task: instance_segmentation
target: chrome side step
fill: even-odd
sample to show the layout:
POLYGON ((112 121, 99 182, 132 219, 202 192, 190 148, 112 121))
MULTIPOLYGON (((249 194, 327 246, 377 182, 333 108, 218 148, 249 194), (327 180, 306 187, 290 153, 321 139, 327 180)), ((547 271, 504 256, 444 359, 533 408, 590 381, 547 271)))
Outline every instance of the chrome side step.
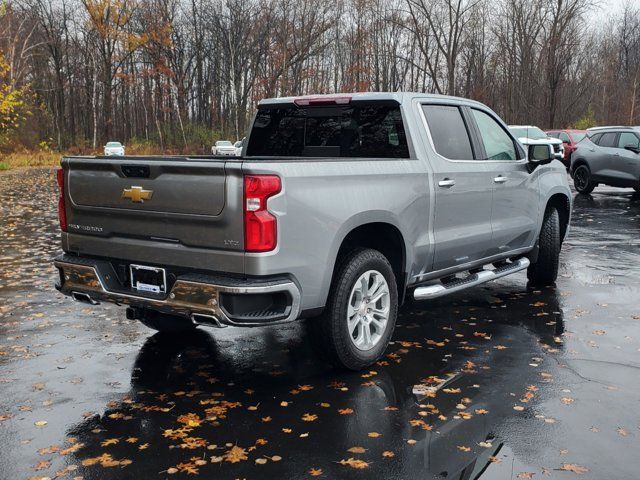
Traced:
POLYGON ((441 283, 415 288, 413 297, 417 300, 423 300, 436 298, 456 292, 509 275, 516 272, 526 269, 530 264, 529 258, 522 257, 514 262, 502 265, 492 270, 482 270, 475 273, 471 274, 466 278, 446 283, 441 283))

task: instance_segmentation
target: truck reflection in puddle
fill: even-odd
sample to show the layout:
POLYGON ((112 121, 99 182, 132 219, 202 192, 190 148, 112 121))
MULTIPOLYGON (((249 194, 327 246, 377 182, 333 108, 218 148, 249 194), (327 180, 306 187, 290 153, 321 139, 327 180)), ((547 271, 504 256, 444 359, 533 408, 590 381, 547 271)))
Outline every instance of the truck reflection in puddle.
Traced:
MULTIPOLYGON (((314 339, 307 336, 303 325, 257 330, 239 336, 226 332, 213 336, 204 330, 182 335, 152 335, 141 349, 133 367, 131 392, 123 398, 108 404, 105 412, 81 423, 67 433, 83 445, 74 452, 83 478, 122 478, 122 469, 101 468, 98 458, 107 453, 113 461, 132 460, 122 465, 130 478, 173 469, 183 473, 192 470, 204 475, 256 478, 303 478, 313 469, 330 478, 351 478, 365 469, 377 478, 480 478, 506 443, 515 455, 523 454, 518 419, 530 415, 545 384, 540 365, 547 354, 561 348, 557 338, 564 330, 558 293, 551 289, 540 292, 497 293, 504 285, 493 290, 480 289, 470 294, 405 309, 388 356, 368 373, 341 373, 321 366, 311 348, 314 339)), ((527 431, 534 438, 544 438, 545 432, 527 431)))

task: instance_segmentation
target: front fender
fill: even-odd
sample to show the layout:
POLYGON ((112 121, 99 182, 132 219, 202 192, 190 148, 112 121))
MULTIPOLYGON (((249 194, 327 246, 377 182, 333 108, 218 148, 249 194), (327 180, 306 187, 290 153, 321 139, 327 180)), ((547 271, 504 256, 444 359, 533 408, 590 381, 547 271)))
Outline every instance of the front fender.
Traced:
POLYGON ((566 171, 563 167, 553 165, 552 168, 541 169, 539 173, 539 179, 540 205, 538 223, 538 230, 535 238, 538 238, 544 217, 545 210, 549 202, 554 195, 563 195, 567 200, 569 207, 569 214, 567 222, 567 229, 565 233, 565 238, 568 233, 573 207, 573 196, 569 184, 566 171))

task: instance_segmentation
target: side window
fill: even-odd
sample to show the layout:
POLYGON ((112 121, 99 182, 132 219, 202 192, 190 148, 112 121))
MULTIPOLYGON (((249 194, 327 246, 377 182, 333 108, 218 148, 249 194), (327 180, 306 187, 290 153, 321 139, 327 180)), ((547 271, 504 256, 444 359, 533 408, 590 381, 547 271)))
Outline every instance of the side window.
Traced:
POLYGON ((617 133, 615 132, 608 132, 603 134, 598 143, 599 146, 604 147, 615 147, 616 145, 616 141, 617 133))
POLYGON ((571 143, 569 137, 566 133, 562 132, 558 135, 558 137, 559 139, 566 143, 571 143))
POLYGON ((628 132, 621 132, 618 142, 618 148, 624 149, 624 146, 631 145, 637 148, 640 146, 640 142, 638 138, 634 133, 628 132))
POLYGON ((602 136, 602 134, 595 134, 589 137, 589 138, 591 142, 597 145, 599 145, 599 142, 602 136))
POLYGON ((519 160, 518 151, 512 138, 495 119, 486 113, 475 109, 471 110, 479 130, 486 154, 488 160, 519 160))
POLYGON ((433 105, 423 105, 422 107, 424 112, 435 148, 436 152, 447 159, 456 160, 470 160, 474 159, 472 147, 467 128, 464 122, 460 109, 455 106, 433 105))

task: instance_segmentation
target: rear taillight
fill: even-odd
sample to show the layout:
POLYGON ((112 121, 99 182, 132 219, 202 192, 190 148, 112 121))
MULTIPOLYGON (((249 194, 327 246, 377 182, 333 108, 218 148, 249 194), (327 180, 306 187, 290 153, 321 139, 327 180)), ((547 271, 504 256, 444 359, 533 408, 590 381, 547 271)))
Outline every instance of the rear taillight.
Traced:
POLYGON ((67 222, 65 206, 65 171, 60 167, 57 171, 57 183, 59 188, 58 207, 58 215, 60 228, 63 232, 67 232, 67 222))
POLYGON ((244 177, 244 217, 245 251, 250 252, 264 252, 274 250, 277 244, 277 218, 267 210, 267 199, 281 191, 281 182, 279 177, 274 175, 251 175, 244 177))

